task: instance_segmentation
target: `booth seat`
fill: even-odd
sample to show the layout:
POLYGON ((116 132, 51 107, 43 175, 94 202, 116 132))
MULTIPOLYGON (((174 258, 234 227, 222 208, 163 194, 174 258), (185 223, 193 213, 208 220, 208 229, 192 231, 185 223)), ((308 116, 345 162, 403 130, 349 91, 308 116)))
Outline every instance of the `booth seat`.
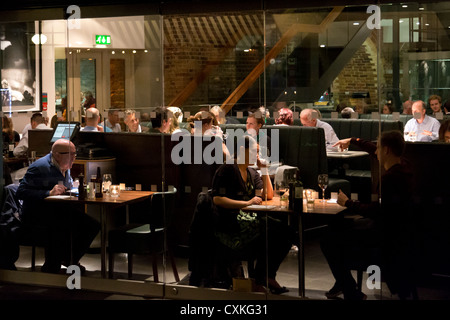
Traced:
MULTIPOLYGON (((414 116, 407 114, 400 114, 398 120, 401 121, 404 125, 414 116)), ((394 116, 391 114, 380 114, 380 119, 383 120, 394 120, 394 116)), ((361 119, 372 119, 372 115, 370 114, 362 114, 358 116, 361 119)), ((450 114, 444 114, 442 119, 440 119, 438 120, 442 123, 447 120, 450 119, 450 114)), ((427 114, 430 116, 433 116, 429 114, 427 114)))
POLYGON ((421 276, 428 277, 432 275, 440 275, 441 278, 450 277, 450 255, 448 254, 450 246, 450 233, 449 233, 450 219, 450 172, 447 168, 450 157, 450 144, 437 142, 407 142, 404 156, 411 166, 415 179, 413 204, 411 212, 407 212, 410 219, 416 219, 415 222, 417 229, 415 240, 418 246, 416 252, 419 258, 416 268, 421 271, 421 276))
MULTIPOLYGON (((317 179, 318 174, 323 173, 328 173, 328 165, 325 147, 325 138, 323 129, 299 126, 284 126, 266 125, 261 129, 266 129, 268 134, 271 138, 272 148, 272 158, 276 142, 274 130, 278 131, 278 159, 280 163, 299 168, 301 179, 305 188, 310 188, 318 190, 317 179)), ((348 182, 342 179, 332 179, 326 192, 328 196, 331 191, 339 190, 338 187, 350 191, 348 182)), ((226 133, 233 129, 235 134, 239 128, 245 133, 245 125, 230 124, 221 125, 222 130, 226 133)))
POLYGON ((333 128, 339 139, 343 139, 351 137, 355 137, 371 141, 376 141, 380 132, 380 131, 397 130, 403 132, 403 123, 400 121, 388 120, 366 119, 333 119, 321 119, 325 122, 329 123, 333 128))

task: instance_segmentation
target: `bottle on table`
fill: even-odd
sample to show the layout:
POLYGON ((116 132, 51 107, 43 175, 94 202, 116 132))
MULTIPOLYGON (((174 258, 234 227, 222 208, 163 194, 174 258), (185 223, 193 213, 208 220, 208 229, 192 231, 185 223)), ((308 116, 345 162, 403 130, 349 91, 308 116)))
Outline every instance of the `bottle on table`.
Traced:
POLYGON ((8 146, 8 157, 12 158, 14 157, 14 153, 13 153, 15 145, 10 143, 8 146))
POLYGON ((100 167, 97 167, 97 171, 96 178, 94 182, 95 186, 95 198, 101 198, 103 197, 102 182, 102 178, 100 170, 100 167))
POLYGON ((301 213, 303 210, 303 184, 300 179, 300 175, 298 170, 297 170, 289 184, 289 208, 295 212, 301 213))
POLYGON ((78 191, 78 198, 80 199, 84 199, 86 195, 84 179, 84 175, 81 173, 78 178, 79 182, 78 191))
POLYGON ((95 184, 97 177, 96 175, 91 175, 91 178, 88 184, 88 198, 91 199, 95 198, 95 184))

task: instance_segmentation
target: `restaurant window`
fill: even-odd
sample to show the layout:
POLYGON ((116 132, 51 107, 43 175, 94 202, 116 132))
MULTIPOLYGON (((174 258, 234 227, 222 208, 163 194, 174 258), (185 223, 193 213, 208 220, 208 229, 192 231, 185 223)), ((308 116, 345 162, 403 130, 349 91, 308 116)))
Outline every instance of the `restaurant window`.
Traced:
MULTIPOLYGON (((380 28, 369 28, 367 6, 340 6, 177 14, 122 16, 80 19, 80 28, 70 28, 67 20, 53 20, 0 24, 1 53, 0 57, 2 85, 2 112, 10 115, 19 131, 29 122, 30 112, 41 111, 50 118, 65 112, 67 122, 78 122, 83 126, 86 120, 83 102, 91 99, 105 120, 111 108, 117 111, 121 133, 106 133, 81 142, 83 148, 78 153, 79 161, 72 171, 78 175, 85 168, 86 180, 94 173, 97 161, 89 168, 83 161, 89 161, 89 154, 113 151, 115 164, 102 167, 102 173, 113 173, 113 182, 131 191, 142 190, 156 192, 177 189, 174 233, 170 235, 175 242, 180 282, 175 281, 168 255, 162 255, 160 279, 167 290, 156 284, 150 260, 144 256, 136 259, 135 281, 150 284, 151 296, 186 297, 180 287, 189 283, 189 260, 190 228, 198 195, 211 189, 211 183, 219 163, 205 163, 205 154, 194 147, 188 150, 193 159, 201 153, 201 166, 175 165, 170 149, 176 141, 161 139, 150 145, 146 139, 154 133, 152 119, 158 106, 170 107, 181 130, 191 133, 189 120, 193 115, 220 107, 227 122, 218 123, 216 130, 226 141, 235 125, 245 131, 248 114, 259 113, 264 117, 264 127, 271 127, 283 107, 292 111, 293 126, 301 127, 300 110, 314 108, 323 122, 338 123, 334 128, 339 138, 358 137, 373 141, 388 127, 402 130, 412 115, 402 115, 405 100, 423 100, 427 105, 430 95, 439 94, 444 105, 448 99, 449 87, 447 71, 450 66, 447 14, 450 10, 449 2, 438 3, 397 5, 381 5, 380 28), (127 110, 133 110, 140 132, 132 132, 126 121, 127 110), (348 122, 338 108, 345 106, 353 108, 348 122), (384 104, 392 104, 394 114, 382 114, 384 104), (9 53, 16 45, 16 39, 20 45, 16 55, 9 53), (117 144, 109 142, 112 137, 122 137, 117 144), (24 96, 18 103, 16 90, 24 96), (41 42, 30 39, 37 33, 41 42), (24 58, 15 61, 13 56, 24 58)), ((379 199, 377 186, 382 168, 375 164, 366 155, 337 166, 330 157, 311 160, 316 143, 295 138, 274 141, 279 152, 277 165, 299 167, 304 186, 320 192, 317 179, 320 170, 331 178, 341 178, 350 182, 349 196, 364 202, 379 199)), ((288 287, 292 297, 298 297, 300 279, 295 246, 280 267, 280 282, 288 287)), ((114 228, 127 222, 145 220, 148 207, 139 205, 120 209, 109 218, 107 228, 114 228)), ((99 258, 102 238, 96 237, 88 257, 94 262, 87 277, 105 279, 99 258)), ((126 277, 128 258, 122 253, 116 261, 114 285, 120 286, 126 277)), ((29 271, 29 256, 21 256, 17 263, 19 270, 29 271)), ((100 220, 101 212, 90 205, 85 211, 100 220)), ((446 198, 428 194, 434 201, 438 210, 446 198)), ((307 280, 307 289, 318 290, 313 282, 307 280)), ((410 159, 416 164, 426 151, 410 159)), ((42 264, 42 252, 39 248, 37 264, 42 264)), ((305 271, 308 280, 311 265, 307 263, 305 271)), ((408 143, 408 150, 423 145, 408 143)), ((429 163, 418 171, 431 170, 429 163)), ((247 271, 245 260, 239 270, 247 271)), ((287 218, 284 222, 296 225, 287 218)), ((447 119, 443 113, 440 122, 447 119)))

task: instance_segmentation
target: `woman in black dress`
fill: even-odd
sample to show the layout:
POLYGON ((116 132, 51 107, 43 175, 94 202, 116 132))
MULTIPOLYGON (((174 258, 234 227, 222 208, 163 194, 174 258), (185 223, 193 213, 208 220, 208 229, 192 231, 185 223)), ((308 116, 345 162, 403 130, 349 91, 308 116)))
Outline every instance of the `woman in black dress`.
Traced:
POLYGON ((213 181, 213 200, 218 212, 218 221, 216 229, 216 236, 222 244, 240 256, 252 256, 256 259, 255 274, 256 285, 267 286, 274 293, 282 293, 287 291, 286 287, 281 287, 275 279, 277 270, 289 251, 293 243, 292 231, 288 225, 272 218, 261 218, 255 214, 244 213, 241 209, 250 205, 262 204, 263 199, 273 199, 273 189, 271 181, 266 169, 262 167, 257 154, 257 143, 251 136, 244 136, 241 144, 237 143, 239 153, 234 163, 221 165, 216 172, 213 181), (256 162, 262 170, 262 178, 255 168, 250 167, 256 162), (266 234, 269 240, 266 248, 266 234))

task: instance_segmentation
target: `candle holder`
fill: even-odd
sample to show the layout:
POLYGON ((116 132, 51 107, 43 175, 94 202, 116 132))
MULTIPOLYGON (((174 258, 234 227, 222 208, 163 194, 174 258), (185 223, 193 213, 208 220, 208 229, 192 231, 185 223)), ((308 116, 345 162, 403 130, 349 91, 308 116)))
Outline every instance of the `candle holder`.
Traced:
POLYGON ((110 197, 114 198, 118 198, 120 196, 120 192, 121 190, 119 185, 111 185, 109 188, 109 193, 110 197))

